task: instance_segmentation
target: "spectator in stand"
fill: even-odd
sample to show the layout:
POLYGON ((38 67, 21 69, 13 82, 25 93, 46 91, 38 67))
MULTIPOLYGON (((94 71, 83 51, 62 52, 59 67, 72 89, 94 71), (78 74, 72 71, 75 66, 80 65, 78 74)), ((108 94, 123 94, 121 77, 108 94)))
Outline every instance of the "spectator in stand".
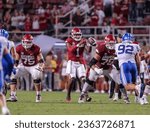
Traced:
POLYGON ((24 29, 26 30, 24 31, 31 31, 32 27, 32 23, 31 19, 29 15, 26 15, 25 25, 24 29))
MULTIPOLYGON (((126 26, 128 23, 127 19, 124 17, 122 13, 121 13, 118 18, 118 26, 126 26)), ((127 30, 126 28, 118 28, 118 34, 124 34, 128 31, 127 30)))
POLYGON ((80 9, 77 9, 77 11, 73 16, 72 21, 72 25, 75 26, 82 26, 83 20, 84 22, 84 18, 85 17, 81 16, 81 12, 80 9))
POLYGON ((40 27, 40 31, 43 31, 47 29, 47 20, 44 13, 42 13, 39 18, 40 27))
POLYGON ((11 23, 11 10, 10 9, 7 11, 6 12, 3 19, 5 26, 6 24, 6 29, 10 29, 11 23))
POLYGON ((132 21, 136 21, 137 13, 136 14, 137 9, 137 5, 136 0, 130 0, 129 5, 129 19, 132 21))
POLYGON ((17 28, 19 25, 19 14, 17 10, 14 10, 13 15, 11 18, 11 27, 13 28, 17 28))
POLYGON ((53 22, 53 24, 56 24, 56 16, 59 15, 60 15, 60 11, 57 6, 58 5, 53 5, 53 7, 51 11, 51 14, 52 18, 51 18, 53 22))
POLYGON ((104 12, 107 18, 108 17, 112 17, 113 8, 114 0, 103 0, 104 12))
POLYGON ((90 19, 89 26, 98 26, 99 17, 97 13, 97 10, 95 8, 91 14, 90 19))
POLYGON ((103 8, 103 0, 94 0, 94 3, 93 3, 96 9, 100 7, 103 8))
POLYGON ((35 31, 39 31, 40 29, 39 16, 38 15, 34 15, 33 17, 32 26, 32 30, 35 31))
POLYGON ((18 23, 18 27, 20 30, 24 30, 24 26, 26 17, 24 13, 23 12, 19 12, 18 20, 19 22, 18 23))
POLYGON ((117 14, 115 13, 113 13, 111 21, 111 26, 117 26, 118 24, 117 14))
POLYGON ((126 19, 127 21, 128 19, 129 9, 129 5, 128 0, 123 0, 125 1, 121 1, 121 12, 126 19))
POLYGON ((98 7, 97 9, 97 13, 99 18, 98 25, 101 26, 102 26, 105 15, 105 14, 101 7, 98 7))
POLYGON ((43 6, 40 6, 37 10, 37 14, 40 15, 45 13, 45 10, 43 6))
POLYGON ((141 18, 144 18, 144 0, 136 0, 137 4, 137 16, 141 18))
POLYGON ((17 10, 22 11, 24 11, 24 8, 26 4, 27 0, 17 0, 16 3, 17 1, 16 6, 17 10))
MULTIPOLYGON (((97 10, 95 8, 91 14, 89 22, 89 26, 98 26, 99 17, 97 13, 97 10)), ((94 34, 94 29, 91 29, 91 34, 94 34)))
POLYGON ((88 3, 84 0, 81 1, 83 2, 80 6, 80 8, 81 12, 85 12, 86 16, 90 13, 90 11, 88 3))
POLYGON ((112 16, 115 12, 116 15, 119 15, 121 11, 121 6, 122 6, 120 1, 118 0, 116 2, 115 0, 114 6, 113 13, 112 16))
POLYGON ((2 20, 3 14, 3 10, 4 12, 3 7, 3 2, 4 1, 0 0, 0 20, 2 20))
POLYGON ((14 8, 14 4, 15 0, 5 0, 5 9, 7 10, 11 9, 12 10, 14 8))
POLYGON ((37 1, 33 0, 32 5, 32 9, 36 10, 37 9, 38 9, 40 5, 38 1, 36 0, 37 1))
POLYGON ((62 9, 60 9, 63 15, 70 11, 71 9, 70 3, 69 5, 68 2, 65 2, 63 6, 60 8, 62 9))
POLYGON ((146 12, 149 13, 150 13, 150 0, 146 0, 145 4, 146 8, 146 12))

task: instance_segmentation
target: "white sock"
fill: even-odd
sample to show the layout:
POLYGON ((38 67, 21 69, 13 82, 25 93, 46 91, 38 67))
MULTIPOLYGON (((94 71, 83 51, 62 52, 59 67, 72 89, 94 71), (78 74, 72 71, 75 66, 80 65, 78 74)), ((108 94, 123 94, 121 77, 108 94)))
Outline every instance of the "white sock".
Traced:
POLYGON ((41 91, 36 91, 37 96, 38 95, 41 95, 41 91))
POLYGON ((118 98, 118 93, 115 93, 115 98, 118 98))
POLYGON ((16 91, 11 91, 11 95, 16 96, 16 91))
POLYGON ((88 89, 90 86, 86 81, 83 86, 82 93, 80 94, 83 94, 89 91, 88 90, 88 89))
POLYGON ((3 106, 2 109, 2 113, 4 114, 10 110, 5 106, 3 106))
POLYGON ((140 89, 139 85, 136 85, 135 88, 137 91, 140 89))
POLYGON ((147 96, 145 95, 143 95, 143 98, 147 99, 147 96))

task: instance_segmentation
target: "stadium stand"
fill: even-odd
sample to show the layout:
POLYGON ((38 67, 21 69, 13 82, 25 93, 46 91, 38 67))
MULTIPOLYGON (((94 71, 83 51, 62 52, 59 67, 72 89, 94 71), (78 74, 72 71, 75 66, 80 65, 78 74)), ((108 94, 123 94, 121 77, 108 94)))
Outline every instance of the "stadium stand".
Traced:
POLYGON ((30 32, 37 33, 38 30, 40 33, 44 33, 55 37, 59 37, 64 40, 68 35, 72 26, 79 26, 83 27, 83 32, 88 36, 93 35, 96 37, 102 35, 102 36, 108 32, 113 33, 116 35, 122 31, 122 27, 118 29, 118 26, 130 26, 126 29, 130 29, 130 32, 138 35, 143 34, 140 36, 146 36, 148 43, 149 41, 149 36, 150 30, 149 32, 150 18, 150 8, 148 0, 93 0, 38 0, 34 1, 30 0, 0 0, 0 10, 1 10, 0 14, 1 26, 8 30, 12 32, 13 35, 11 35, 12 39, 16 37, 15 41, 20 39, 19 38, 16 33, 16 31, 20 33, 30 32), (139 26, 140 28, 133 26, 139 26), (15 37, 13 33, 13 32, 15 32, 15 37), (146 27, 141 27, 141 26, 146 26, 146 27))

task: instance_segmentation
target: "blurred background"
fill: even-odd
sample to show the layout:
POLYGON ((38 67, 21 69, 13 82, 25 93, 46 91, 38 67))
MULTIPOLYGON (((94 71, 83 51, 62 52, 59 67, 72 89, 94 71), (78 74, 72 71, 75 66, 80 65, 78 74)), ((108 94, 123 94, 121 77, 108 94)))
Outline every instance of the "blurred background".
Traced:
MULTIPOLYGON (((70 36, 70 32, 73 27, 79 27, 82 31, 84 38, 93 37, 98 40, 102 40, 105 35, 111 33, 116 36, 119 34, 123 34, 126 32, 132 33, 140 44, 145 53, 149 52, 150 46, 150 0, 0 0, 0 28, 4 28, 9 31, 10 36, 9 39, 15 42, 16 45, 20 43, 23 35, 30 32, 34 37, 34 43, 40 46, 45 57, 45 59, 47 55, 52 55, 52 60, 56 61, 55 72, 60 74, 62 63, 65 58, 66 54, 66 50, 65 39, 70 36)), ((86 59, 90 61, 91 55, 86 55, 86 59)), ((60 85, 56 87, 61 87, 60 85)))

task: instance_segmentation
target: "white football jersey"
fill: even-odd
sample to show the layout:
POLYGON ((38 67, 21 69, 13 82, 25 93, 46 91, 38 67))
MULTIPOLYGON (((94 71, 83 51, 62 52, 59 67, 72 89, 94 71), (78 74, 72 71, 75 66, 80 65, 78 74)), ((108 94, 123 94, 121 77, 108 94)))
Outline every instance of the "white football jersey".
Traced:
POLYGON ((2 61, 4 50, 4 48, 8 47, 7 46, 7 42, 8 42, 6 38, 1 36, 0 37, 0 70, 2 70, 2 61))
POLYGON ((119 66, 123 63, 128 62, 131 61, 129 62, 136 63, 135 60, 135 56, 140 50, 140 49, 139 45, 133 43, 123 42, 121 43, 119 43, 115 45, 115 49, 117 57, 119 62, 119 66))
POLYGON ((14 47, 15 48, 14 42, 13 41, 9 41, 9 39, 7 43, 7 48, 10 54, 12 48, 14 47))

